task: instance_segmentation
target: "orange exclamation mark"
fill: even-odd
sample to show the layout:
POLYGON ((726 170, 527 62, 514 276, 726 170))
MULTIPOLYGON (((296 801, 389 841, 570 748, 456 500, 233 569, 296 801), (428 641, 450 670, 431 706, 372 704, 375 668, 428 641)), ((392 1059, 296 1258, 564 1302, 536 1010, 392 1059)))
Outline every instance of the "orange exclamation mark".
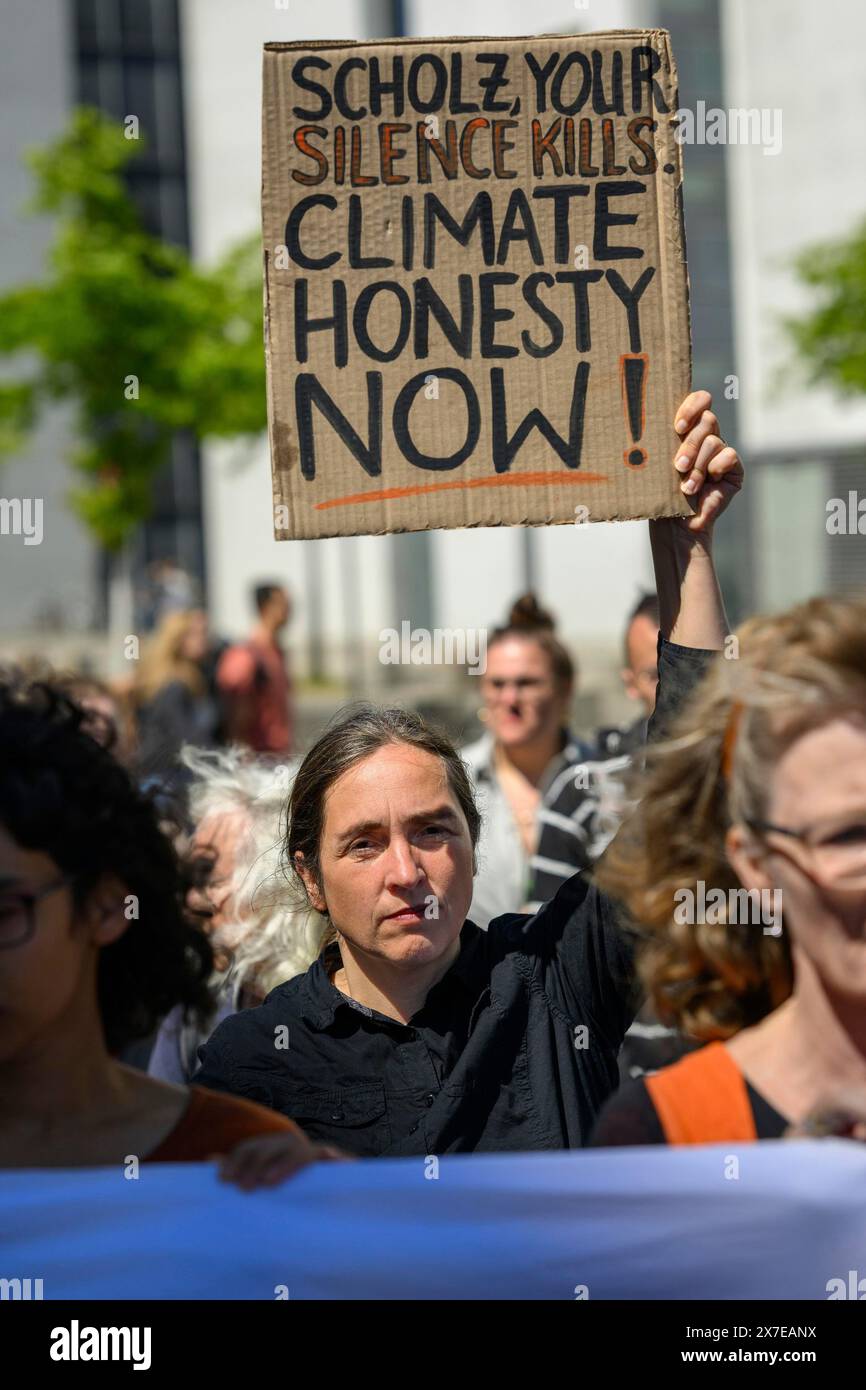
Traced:
POLYGON ((638 468, 646 464, 648 457, 646 449, 639 445, 645 425, 646 382, 648 373, 648 355, 644 353, 622 354, 620 361, 620 378, 627 422, 632 443, 624 452, 623 461, 627 466, 638 468))

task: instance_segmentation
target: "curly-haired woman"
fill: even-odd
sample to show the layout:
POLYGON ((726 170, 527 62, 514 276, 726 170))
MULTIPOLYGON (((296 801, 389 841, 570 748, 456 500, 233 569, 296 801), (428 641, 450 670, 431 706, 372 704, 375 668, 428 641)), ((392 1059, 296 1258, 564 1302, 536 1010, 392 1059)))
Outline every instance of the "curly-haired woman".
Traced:
POLYGON ((126 1164, 132 1155, 143 1161, 195 1161, 225 1155, 224 1174, 241 1180, 267 1174, 269 1153, 280 1150, 281 1172, 322 1156, 290 1122, 259 1105, 153 1079, 117 1061, 121 1047, 146 1034, 175 1004, 205 1010, 213 956, 206 938, 183 914, 183 882, 172 845, 160 830, 156 812, 123 767, 87 732, 85 712, 47 684, 27 686, 10 677, 0 679, 0 1114, 0 1167, 69 1167, 126 1164))
POLYGON ((648 755, 641 808, 621 831, 597 872, 598 884, 621 899, 646 934, 641 972, 661 1018, 709 1045, 654 1075, 627 1085, 608 1101, 593 1132, 595 1145, 724 1142, 815 1132, 809 1117, 835 1110, 825 1124, 836 1133, 860 1133, 866 1097, 866 598, 818 598, 777 616, 753 619, 739 630, 737 659, 718 661, 669 733, 648 755))

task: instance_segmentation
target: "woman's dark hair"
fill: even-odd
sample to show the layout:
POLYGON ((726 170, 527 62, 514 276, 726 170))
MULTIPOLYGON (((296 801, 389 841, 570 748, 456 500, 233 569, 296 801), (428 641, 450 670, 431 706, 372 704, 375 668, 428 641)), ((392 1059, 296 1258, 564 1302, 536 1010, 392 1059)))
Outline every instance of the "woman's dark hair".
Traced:
POLYGON ((439 757, 444 766, 449 785, 467 821, 474 855, 480 833, 481 821, 468 771, 447 734, 426 723, 417 713, 397 708, 379 708, 369 705, 362 705, 347 714, 343 712, 321 736, 305 756, 294 779, 290 798, 285 853, 290 868, 298 878, 295 856, 299 851, 303 854, 305 866, 320 884, 320 848, 325 812, 325 797, 332 784, 347 770, 388 744, 404 744, 439 757))
POLYGON ((122 766, 86 732, 86 713, 48 683, 29 684, 9 672, 0 674, 0 820, 19 846, 47 854, 72 880, 73 901, 80 907, 103 875, 115 875, 135 899, 138 913, 118 940, 100 950, 98 969, 98 1002, 108 1048, 113 1054, 135 1039, 147 1036, 176 1003, 205 1014, 210 1006, 207 984, 212 968, 212 952, 206 937, 185 914, 181 873, 173 844, 160 828, 156 810, 122 766))
POLYGON ((529 592, 513 602, 506 624, 494 630, 489 639, 487 646, 488 653, 498 642, 515 637, 534 641, 546 654, 550 662, 553 678, 560 690, 571 688, 574 684, 577 672, 575 662, 566 648, 555 636, 555 620, 549 612, 541 607, 535 595, 529 592))
POLYGON ((120 703, 117 697, 106 683, 74 671, 69 673, 59 672, 44 675, 42 679, 49 682, 54 690, 64 695, 75 704, 85 709, 86 731, 112 753, 116 750, 120 732, 116 719, 86 707, 84 703, 87 699, 97 696, 107 700, 120 712, 120 703))

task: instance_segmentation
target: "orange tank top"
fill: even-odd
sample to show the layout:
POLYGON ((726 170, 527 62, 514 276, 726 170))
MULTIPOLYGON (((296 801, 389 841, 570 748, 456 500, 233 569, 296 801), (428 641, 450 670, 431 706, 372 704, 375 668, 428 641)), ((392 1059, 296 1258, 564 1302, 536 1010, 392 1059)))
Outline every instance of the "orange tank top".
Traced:
POLYGON ((174 1129, 148 1156, 147 1162, 202 1162, 228 1153, 242 1140, 268 1133, 290 1131, 300 1132, 293 1122, 268 1108, 241 1098, 191 1085, 189 1105, 174 1129))
POLYGON ((755 1122, 744 1076, 722 1042, 713 1042, 645 1079, 645 1083, 668 1143, 674 1145, 755 1141, 757 1137, 755 1122))

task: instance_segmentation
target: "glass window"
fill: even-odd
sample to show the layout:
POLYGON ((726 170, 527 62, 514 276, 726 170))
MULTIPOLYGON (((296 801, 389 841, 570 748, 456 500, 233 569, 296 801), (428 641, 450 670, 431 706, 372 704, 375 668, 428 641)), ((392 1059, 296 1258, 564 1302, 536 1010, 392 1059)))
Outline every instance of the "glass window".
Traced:
POLYGON ((159 180, 156 176, 144 173, 139 170, 128 179, 130 192, 139 211, 145 229, 156 236, 161 234, 161 205, 159 180))
POLYGON ((99 59, 98 65, 98 88, 99 96, 98 105, 107 114, 121 121, 128 112, 125 101, 122 65, 113 57, 99 59))
POLYGON ((826 586, 827 541, 842 538, 828 538, 826 532, 826 502, 828 495, 829 472, 821 461, 787 460, 783 462, 759 463, 753 468, 750 483, 755 494, 757 587, 755 608, 780 610, 822 591, 826 586))
POLYGON ((183 127, 179 85, 176 70, 172 64, 160 63, 154 67, 154 94, 156 127, 153 137, 161 166, 174 171, 181 170, 184 162, 183 127))
POLYGON ((144 154, 147 166, 155 169, 158 165, 159 157, 157 142, 157 121, 155 103, 153 64, 126 59, 124 67, 125 98, 128 105, 128 114, 135 114, 139 119, 142 135, 146 140, 146 148, 144 154))
POLYGON ((182 246, 188 244, 188 228, 185 180, 181 176, 163 177, 160 182, 160 222, 162 234, 166 240, 182 246))
POLYGON ((87 59, 80 64, 79 75, 79 100, 81 104, 92 107, 101 107, 101 102, 98 61, 87 59))
POLYGON ((97 46, 99 38, 98 8, 98 0, 78 0, 75 9, 75 20, 79 47, 87 49, 97 46))
MULTIPOLYGON (((78 100, 102 110, 119 121, 131 114, 138 117, 145 147, 127 169, 126 182, 146 230, 180 246, 189 246, 178 10, 177 0, 74 0, 75 33, 78 51, 78 100)), ((170 556, 201 579, 203 562, 197 444, 191 436, 173 442, 172 456, 155 481, 153 517, 141 528, 129 551, 134 571, 140 574, 146 556, 170 556)))
POLYGON ((151 0, 120 0, 120 8, 123 46, 126 53, 135 53, 143 56, 152 54, 153 49, 151 25, 151 0))
POLYGON ((150 0, 153 49, 154 53, 160 56, 177 54, 178 50, 179 25, 176 0, 150 0))

